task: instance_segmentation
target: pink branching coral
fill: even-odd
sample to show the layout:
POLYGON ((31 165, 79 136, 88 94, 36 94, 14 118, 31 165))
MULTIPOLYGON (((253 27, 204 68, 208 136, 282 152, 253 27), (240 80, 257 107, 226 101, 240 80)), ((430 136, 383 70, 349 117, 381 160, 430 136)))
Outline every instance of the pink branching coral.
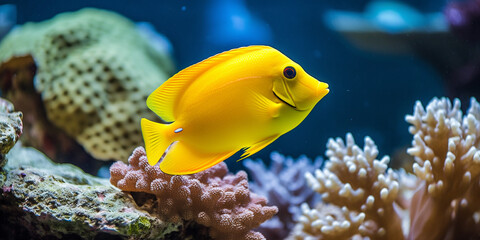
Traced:
POLYGON ((438 99, 434 98, 424 109, 421 103, 417 102, 414 109, 414 114, 406 117, 406 121, 413 125, 408 129, 414 136, 412 147, 408 149, 408 153, 415 157, 414 171, 418 179, 423 181, 413 197, 410 211, 411 217, 411 225, 408 239, 468 239, 477 238, 480 234, 480 142, 480 105, 473 97, 466 115, 462 114, 459 100, 455 99, 453 104, 446 98, 438 99))
POLYGON ((188 221, 192 220, 209 228, 210 237, 217 239, 265 239, 262 234, 250 230, 271 218, 279 210, 275 207, 266 206, 266 199, 250 192, 246 173, 242 170, 235 175, 228 173, 228 169, 225 163, 221 163, 211 168, 197 174, 180 176, 169 175, 162 172, 158 167, 149 165, 143 147, 137 147, 129 159, 129 166, 119 161, 110 167, 111 177, 111 183, 124 191, 153 193, 158 198, 158 212, 165 220, 176 221, 184 220, 188 221))

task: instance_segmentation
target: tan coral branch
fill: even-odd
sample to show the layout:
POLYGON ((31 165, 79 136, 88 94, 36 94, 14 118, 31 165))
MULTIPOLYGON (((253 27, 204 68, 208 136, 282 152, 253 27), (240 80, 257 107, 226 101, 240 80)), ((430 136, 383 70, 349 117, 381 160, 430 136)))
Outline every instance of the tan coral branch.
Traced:
POLYGON ((324 168, 315 171, 315 176, 309 173, 306 174, 308 184, 316 191, 321 194, 323 201, 327 204, 313 210, 304 205, 302 209, 304 214, 300 220, 302 228, 299 225, 292 236, 296 239, 306 233, 311 236, 316 236, 316 239, 348 239, 352 237, 359 237, 373 239, 404 239, 399 214, 396 209, 396 201, 399 191, 399 186, 396 173, 386 167, 390 161, 388 156, 378 159, 378 149, 372 139, 366 137, 363 149, 356 145, 352 135, 347 133, 345 142, 340 138, 328 140, 326 155, 330 158, 324 168), (323 213, 321 208, 337 209, 336 213, 323 213))
POLYGON ((418 178, 424 181, 413 197, 411 211, 411 224, 409 239, 461 239, 465 232, 476 232, 471 229, 477 229, 479 220, 475 220, 475 213, 480 210, 480 205, 477 200, 480 176, 480 131, 480 110, 479 103, 472 97, 471 106, 465 115, 461 112, 459 99, 455 99, 452 104, 448 98, 434 98, 424 109, 420 101, 416 103, 413 115, 406 116, 406 121, 412 124, 408 130, 414 135, 412 147, 407 150, 410 155, 414 156, 416 162, 413 168, 418 178))

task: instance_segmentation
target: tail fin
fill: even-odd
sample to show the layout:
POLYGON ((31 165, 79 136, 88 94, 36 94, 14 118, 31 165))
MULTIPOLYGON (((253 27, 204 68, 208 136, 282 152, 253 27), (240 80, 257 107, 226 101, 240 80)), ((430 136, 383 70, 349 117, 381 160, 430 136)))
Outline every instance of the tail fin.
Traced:
POLYGON ((168 137, 167 128, 168 125, 157 123, 149 120, 145 118, 141 118, 141 127, 146 150, 147 158, 150 165, 155 165, 160 159, 164 153, 171 143, 171 139, 168 137))

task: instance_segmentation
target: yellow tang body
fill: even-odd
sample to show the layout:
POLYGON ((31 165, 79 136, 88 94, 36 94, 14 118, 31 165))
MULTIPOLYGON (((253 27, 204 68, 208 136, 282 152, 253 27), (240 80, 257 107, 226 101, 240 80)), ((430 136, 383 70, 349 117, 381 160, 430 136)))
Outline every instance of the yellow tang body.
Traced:
POLYGON ((328 84, 318 81, 307 73, 297 64, 277 50, 267 46, 248 46, 221 53, 189 67, 179 72, 164 83, 147 98, 147 106, 169 124, 156 123, 142 118, 141 125, 149 163, 154 166, 168 149, 160 164, 160 169, 166 173, 176 175, 197 173, 215 165, 231 156, 240 150, 245 150, 240 160, 258 152, 283 134, 291 130, 303 121, 319 100, 329 92, 328 84))

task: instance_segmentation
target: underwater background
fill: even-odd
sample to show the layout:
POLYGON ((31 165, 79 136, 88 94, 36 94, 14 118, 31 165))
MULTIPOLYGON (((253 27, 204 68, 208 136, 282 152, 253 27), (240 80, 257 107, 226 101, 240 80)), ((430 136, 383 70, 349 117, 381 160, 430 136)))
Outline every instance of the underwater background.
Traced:
POLYGON ((162 1, 58 1, 2 0, 0 6, 0 231, 6 233, 0 239, 285 239, 293 240, 336 239, 480 239, 480 104, 477 100, 480 90, 480 0, 374 1, 254 1, 250 0, 162 1), (231 158, 201 172, 185 175, 171 175, 148 163, 139 118, 161 121, 144 103, 154 90, 177 72, 223 51, 250 45, 268 45, 278 50, 297 63, 310 75, 322 82, 328 83, 330 92, 319 101, 303 122, 248 159, 238 162, 231 158))
MULTIPOLYGON (((340 34, 327 28, 325 21, 325 15, 328 10, 338 10, 363 12, 369 1, 304 1, 300 3, 293 1, 244 1, 240 0, 220 1, 59 1, 4 1, 16 5, 18 10, 18 23, 46 20, 61 12, 77 10, 86 7, 94 7, 115 11, 136 22, 146 21, 152 23, 158 31, 166 36, 172 44, 177 71, 189 66, 217 53, 241 46, 256 44, 263 44, 273 46, 298 63, 310 74, 320 80, 330 84, 331 93, 319 103, 306 120, 294 130, 281 137, 262 151, 253 157, 267 159, 271 151, 275 150, 287 155, 298 156, 304 154, 313 158, 325 151, 325 141, 332 136, 340 136, 350 131, 356 136, 368 135, 374 138, 382 152, 391 154, 400 147, 407 146, 410 142, 403 116, 410 111, 415 100, 426 101, 434 96, 443 96, 446 92, 441 75, 426 62, 411 54, 401 55, 393 55, 364 51, 355 48, 340 34)), ((415 7, 420 13, 439 12, 445 7, 446 1, 412 1, 400 1, 415 7)))

